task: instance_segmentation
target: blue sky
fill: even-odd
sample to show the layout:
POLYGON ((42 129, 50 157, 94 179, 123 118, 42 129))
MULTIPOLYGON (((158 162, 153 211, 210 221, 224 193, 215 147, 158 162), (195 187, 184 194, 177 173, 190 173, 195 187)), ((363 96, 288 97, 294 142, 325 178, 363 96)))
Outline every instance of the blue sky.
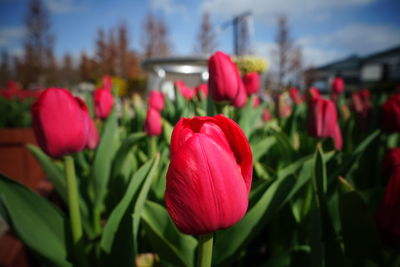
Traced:
MULTIPOLYGON (((361 55, 400 45, 400 0, 233 0, 199 0, 195 1, 185 0, 140 0, 136 1, 120 0, 116 1, 102 0, 43 0, 51 13, 52 31, 56 38, 55 47, 56 54, 59 58, 67 51, 78 57, 81 51, 93 53, 95 35, 99 26, 107 29, 116 25, 122 21, 127 21, 130 31, 131 48, 139 51, 144 19, 149 10, 163 17, 168 26, 174 54, 185 55, 192 53, 203 10, 209 10, 214 26, 218 26, 236 14, 250 9, 253 14, 254 32, 252 38, 252 45, 254 52, 271 62, 271 51, 274 46, 274 38, 276 30, 276 18, 280 13, 288 16, 292 36, 296 44, 302 47, 306 65, 320 65, 356 53, 361 55)), ((26 10, 27 0, 0 0, 0 48, 15 54, 22 53, 21 44, 25 34, 23 22, 26 10)), ((228 28, 218 32, 218 49, 232 53, 232 29, 228 28)))

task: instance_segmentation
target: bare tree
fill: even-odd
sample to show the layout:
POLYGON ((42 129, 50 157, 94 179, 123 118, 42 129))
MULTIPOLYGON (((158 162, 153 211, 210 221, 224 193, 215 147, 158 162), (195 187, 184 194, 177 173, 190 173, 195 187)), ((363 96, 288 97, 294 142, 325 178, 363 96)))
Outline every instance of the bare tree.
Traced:
POLYGON ((277 67, 277 76, 276 78, 278 89, 283 89, 281 88, 289 83, 289 82, 297 85, 301 85, 303 78, 302 79, 303 71, 303 59, 302 48, 299 46, 297 46, 291 36, 289 27, 287 17, 283 15, 278 17, 278 27, 275 40, 276 40, 276 47, 273 51, 273 55, 275 59, 277 67))
POLYGON ((95 47, 96 55, 96 61, 98 66, 98 70, 101 76, 107 73, 107 42, 105 33, 103 29, 99 28, 97 32, 96 43, 96 49, 95 47))
POLYGON ((123 22, 118 26, 117 49, 117 63, 116 74, 120 76, 125 78, 127 77, 128 67, 128 59, 129 45, 128 30, 127 26, 125 22, 123 22))
POLYGON ((1 85, 5 85, 8 80, 10 80, 11 76, 10 62, 10 58, 8 52, 5 50, 3 50, 1 54, 0 74, 0 83, 1 85))
POLYGON ((212 26, 210 19, 209 13, 205 12, 204 12, 202 16, 202 20, 199 31, 197 35, 197 39, 194 48, 195 51, 204 54, 210 54, 216 50, 217 46, 216 39, 216 35, 212 26))
POLYGON ((49 15, 47 10, 41 0, 30 0, 28 6, 28 10, 26 15, 25 24, 27 31, 27 36, 24 47, 25 47, 24 70, 25 85, 36 82, 42 85, 46 84, 46 71, 49 64, 50 66, 48 55, 52 55, 52 53, 54 38, 50 31, 49 15))
POLYGON ((80 59, 79 68, 80 79, 81 79, 85 81, 93 81, 95 80, 97 75, 99 75, 100 74, 96 73, 96 69, 98 66, 94 60, 88 57, 86 53, 82 51, 80 59))
POLYGON ((161 18, 155 18, 152 13, 149 13, 146 18, 144 25, 144 29, 142 33, 142 37, 141 42, 144 52, 145 57, 148 58, 167 56, 171 53, 171 46, 168 39, 168 29, 163 19, 161 18))

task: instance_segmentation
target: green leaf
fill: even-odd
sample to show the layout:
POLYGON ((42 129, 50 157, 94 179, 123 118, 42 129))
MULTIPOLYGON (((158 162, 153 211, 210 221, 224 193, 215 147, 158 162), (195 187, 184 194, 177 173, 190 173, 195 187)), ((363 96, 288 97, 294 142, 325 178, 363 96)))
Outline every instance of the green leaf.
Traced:
POLYGON ((340 176, 346 177, 349 172, 353 168, 355 164, 354 163, 358 161, 362 154, 365 150, 372 142, 376 138, 380 135, 380 130, 375 130, 375 131, 365 138, 356 148, 351 154, 349 158, 338 168, 330 174, 328 181, 336 180, 337 177, 340 176))
POLYGON ((123 142, 116 153, 112 164, 112 177, 114 178, 119 174, 128 155, 133 146, 134 145, 139 141, 145 137, 147 136, 144 132, 140 132, 138 133, 134 133, 129 135, 123 142))
POLYGON ((139 217, 143 206, 144 200, 147 196, 150 185, 156 168, 158 163, 158 155, 156 158, 152 159, 141 167, 132 177, 125 195, 111 214, 105 226, 103 235, 101 241, 101 247, 104 259, 103 260, 109 264, 121 266, 131 266, 135 259, 134 246, 137 235, 137 227, 135 225, 136 233, 133 228, 133 222, 131 217, 132 213, 136 213, 139 217))
POLYGON ((163 134, 164 138, 167 144, 169 145, 170 143, 173 127, 167 120, 163 119, 162 118, 163 134))
POLYGON ((323 155, 321 146, 318 146, 315 156, 314 165, 314 173, 313 178, 314 188, 316 195, 317 205, 316 210, 317 208, 316 214, 320 215, 320 221, 322 229, 322 239, 324 255, 324 259, 326 266, 343 266, 344 262, 344 258, 337 235, 334 228, 332 217, 329 213, 328 205, 326 197, 327 185, 327 178, 325 162, 323 155))
POLYGON ((66 181, 65 181, 63 169, 62 169, 53 162, 52 158, 51 158, 44 153, 40 148, 34 145, 29 144, 27 147, 39 162, 40 162, 41 166, 47 175, 47 177, 51 182, 54 186, 57 192, 64 201, 66 202, 67 196, 66 181))
POLYGON ((353 189, 345 179, 340 178, 339 183, 342 189, 341 191, 339 204, 340 218, 341 222, 346 255, 347 257, 352 259, 354 263, 367 260, 368 259, 373 260, 378 266, 382 266, 382 247, 380 243, 378 233, 371 215, 368 210, 368 206, 358 192, 353 189))
POLYGON ((105 123, 103 132, 100 143, 97 148, 96 153, 91 172, 91 179, 93 183, 94 187, 95 195, 95 209, 100 210, 103 204, 104 199, 107 193, 107 188, 111 170, 112 159, 113 159, 115 148, 115 136, 117 133, 117 122, 116 113, 117 112, 113 111, 105 123))
POLYGON ((219 231, 216 234, 216 240, 213 261, 216 265, 223 266, 229 265, 229 261, 239 254, 239 253, 259 232, 271 218, 288 199, 287 196, 296 182, 294 176, 288 176, 285 178, 275 180, 271 185, 267 182, 265 183, 264 192, 265 192, 255 205, 248 211, 244 218, 235 225, 225 230, 219 231))
POLYGON ((60 266, 73 266, 67 259, 69 248, 67 247, 66 234, 68 225, 64 216, 59 210, 46 200, 14 181, 0 174, 0 200, 1 204, 5 209, 7 213, 4 217, 8 223, 22 241, 26 245, 51 265, 60 266))
POLYGON ((253 154, 253 158, 254 162, 259 160, 262 156, 266 154, 271 147, 276 143, 276 138, 273 136, 269 137, 267 137, 258 142, 251 146, 252 148, 253 154))
POLYGON ((161 260, 174 266, 194 266, 194 258, 197 245, 197 240, 191 236, 180 233, 170 218, 164 207, 154 202, 146 201, 146 202, 142 217, 142 221, 146 231, 146 237, 157 254, 160 256, 161 260))

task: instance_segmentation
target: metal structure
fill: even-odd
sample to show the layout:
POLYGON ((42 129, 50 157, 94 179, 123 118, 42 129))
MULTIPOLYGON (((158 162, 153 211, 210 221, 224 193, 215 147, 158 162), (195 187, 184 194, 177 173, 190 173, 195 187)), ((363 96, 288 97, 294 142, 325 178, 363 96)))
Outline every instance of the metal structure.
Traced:
POLYGON ((233 19, 226 22, 222 24, 221 29, 223 30, 230 26, 233 26, 233 34, 234 54, 237 56, 242 56, 251 53, 251 45, 250 36, 251 32, 250 25, 251 25, 250 21, 252 18, 252 11, 247 11, 233 17, 233 19))

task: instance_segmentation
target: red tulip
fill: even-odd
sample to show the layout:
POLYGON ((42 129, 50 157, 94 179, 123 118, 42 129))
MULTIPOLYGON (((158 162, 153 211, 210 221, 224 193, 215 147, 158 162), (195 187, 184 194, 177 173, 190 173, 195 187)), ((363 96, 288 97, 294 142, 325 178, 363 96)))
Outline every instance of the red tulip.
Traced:
POLYGON ((269 112, 267 108, 264 108, 263 111, 263 120, 266 122, 270 120, 271 118, 270 112, 269 112))
POLYGON ((103 88, 108 89, 106 90, 112 91, 112 78, 110 76, 106 75, 104 76, 103 77, 103 88))
POLYGON ((295 104, 299 104, 302 103, 302 99, 299 91, 297 88, 294 87, 289 90, 289 94, 292 100, 295 104))
POLYGON ((50 88, 43 92, 37 101, 32 105, 32 112, 33 126, 36 138, 38 143, 44 152, 53 157, 60 157, 68 154, 80 152, 87 144, 89 128, 88 117, 88 111, 85 103, 80 99, 73 96, 68 90, 64 89, 50 88))
POLYGON ((233 101, 230 103, 237 108, 241 108, 246 104, 247 96, 246 91, 242 82, 240 80, 238 93, 237 95, 233 101))
POLYGON ((243 77, 243 82, 248 96, 249 95, 254 94, 258 92, 260 88, 260 78, 258 73, 256 72, 252 72, 250 73, 246 73, 243 77))
POLYGON ((162 111, 164 108, 164 96, 161 92, 156 90, 152 90, 149 95, 149 98, 148 102, 149 106, 159 111, 162 111))
POLYGON ((89 129, 88 136, 88 140, 86 146, 87 148, 91 149, 95 149, 97 146, 99 142, 99 134, 95 124, 92 118, 91 119, 88 113, 89 129))
POLYGON ((400 92, 389 97, 389 99, 382 105, 381 110, 382 125, 384 130, 388 132, 400 132, 400 92))
POLYGON ((162 129, 161 116, 159 111, 151 107, 150 106, 147 110, 147 113, 144 128, 145 132, 150 136, 157 136, 161 134, 162 133, 162 129))
POLYGON ((334 141, 335 147, 338 151, 342 149, 342 138, 340 129, 338 124, 337 113, 335 105, 332 101, 321 98, 317 99, 309 102, 309 108, 307 125, 308 129, 308 134, 313 137, 318 138, 326 138, 331 137, 334 141))
POLYGON ((114 99, 112 94, 111 91, 105 88, 101 88, 94 91, 94 102, 96 118, 97 117, 101 119, 106 119, 109 115, 111 111, 114 104, 114 99))
POLYGON ((279 118, 286 118, 290 116, 292 112, 292 108, 290 104, 287 101, 287 95, 286 93, 284 94, 279 94, 277 98, 277 110, 278 114, 277 114, 279 118))
POLYGON ((371 96, 369 91, 365 89, 353 93, 352 96, 352 107, 354 111, 358 117, 360 125, 361 128, 365 129, 368 125, 368 121, 369 117, 372 107, 371 100, 371 96))
POLYGON ((196 92, 191 88, 187 87, 183 81, 176 80, 174 84, 177 89, 178 92, 186 99, 191 100, 194 96, 196 92))
POLYGON ((239 93, 242 94, 240 91, 241 82, 241 78, 238 69, 229 56, 222 52, 218 51, 211 56, 208 62, 209 78, 208 85, 212 99, 217 102, 224 101, 234 102, 237 97, 239 93))
POLYGON ((167 174, 167 180, 165 198, 167 209, 172 219, 180 230, 185 233, 195 235, 205 234, 229 227, 238 222, 245 215, 248 205, 248 198, 251 187, 252 177, 252 154, 248 141, 239 126, 232 120, 220 115, 212 117, 181 118, 174 129, 171 138, 171 160, 167 174))
POLYGON ((314 100, 319 98, 320 97, 320 93, 318 89, 314 87, 312 87, 307 90, 307 97, 308 101, 314 100))
POLYGON ((253 101, 253 108, 255 108, 259 106, 260 102, 260 98, 258 96, 254 96, 253 101))
POLYGON ((335 78, 334 78, 331 84, 331 90, 334 95, 337 95, 343 92, 344 90, 344 80, 342 78, 338 77, 337 77, 335 78))
POLYGON ((384 240, 390 243, 400 243, 400 174, 400 148, 394 148, 389 151, 386 155, 384 159, 384 169, 388 177, 388 181, 383 201, 379 207, 377 215, 377 221, 378 227, 381 233, 384 240))
POLYGON ((197 94, 199 98, 203 97, 207 97, 208 95, 208 84, 206 83, 204 83, 199 85, 195 88, 196 96, 197 94))

